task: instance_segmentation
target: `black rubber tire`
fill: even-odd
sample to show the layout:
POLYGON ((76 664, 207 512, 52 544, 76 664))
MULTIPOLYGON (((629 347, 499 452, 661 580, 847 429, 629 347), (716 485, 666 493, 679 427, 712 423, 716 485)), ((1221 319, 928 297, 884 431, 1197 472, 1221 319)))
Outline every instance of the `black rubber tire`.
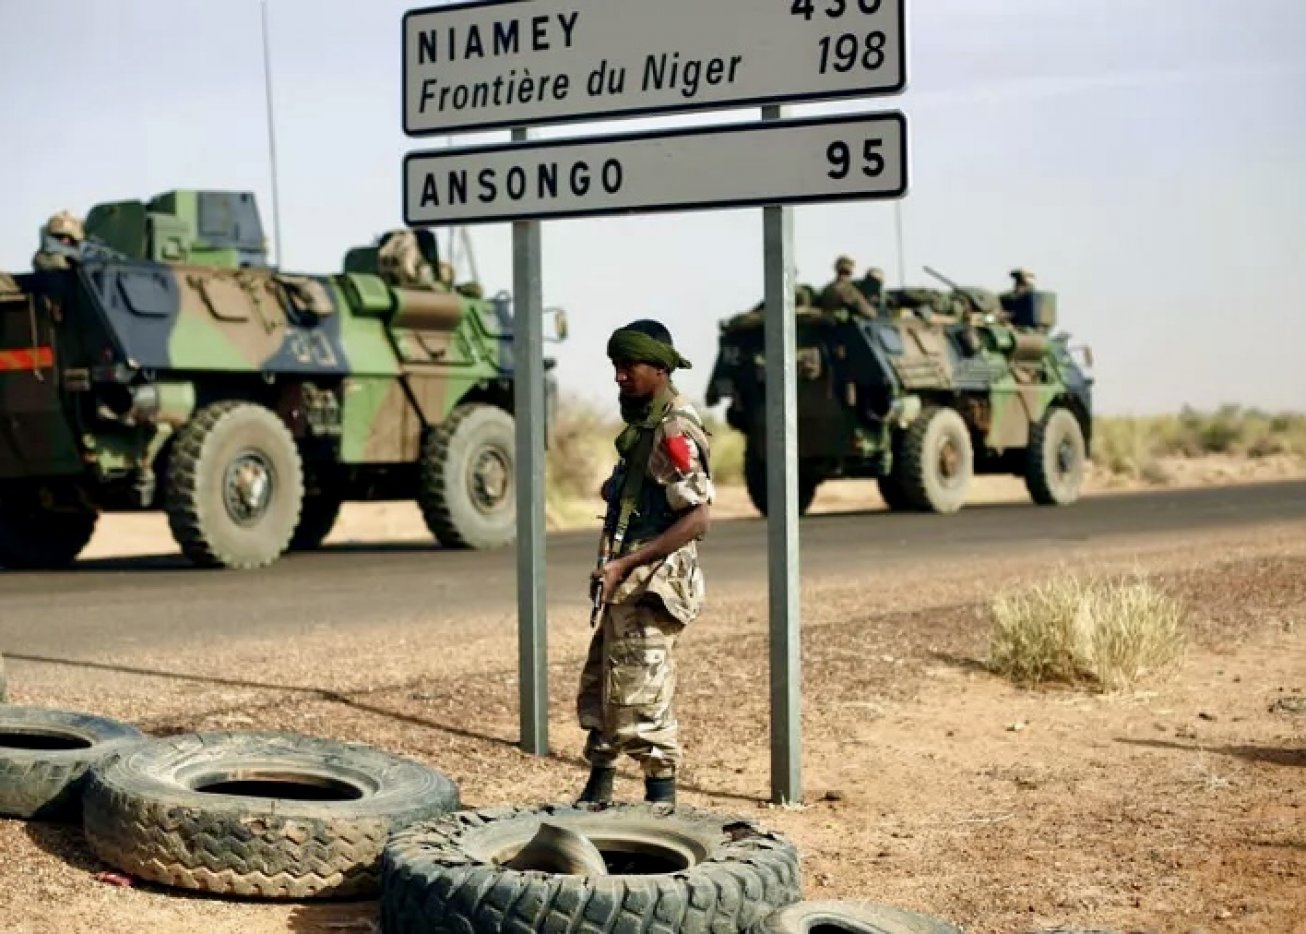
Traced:
MULTIPOLYGON (((762 516, 767 516, 768 486, 765 460, 749 446, 745 454, 744 472, 746 488, 751 502, 762 516)), ((800 465, 797 487, 798 509, 799 515, 805 515, 810 508, 820 484, 809 472, 803 470, 800 465)))
POLYGON ((741 931, 802 896, 797 848, 780 835, 762 831, 749 822, 682 807, 673 810, 648 804, 620 804, 595 810, 564 805, 530 808, 503 808, 464 812, 397 832, 386 846, 382 864, 381 918, 383 930, 395 934, 424 932, 571 931, 586 934, 624 930, 669 932, 741 931), (655 874, 584 876, 513 870, 499 865, 530 839, 544 820, 588 835, 610 852, 620 848, 620 841, 638 841, 694 853, 687 868, 655 874))
POLYGON ((780 909, 750 929, 749 934, 811 934, 815 931, 831 934, 835 932, 854 932, 858 934, 962 934, 961 929, 949 923, 913 912, 887 906, 848 901, 804 901, 780 909))
POLYGON ((457 406, 444 422, 429 432, 424 439, 419 474, 418 503, 428 528, 440 543, 447 548, 486 550, 504 547, 513 543, 516 532, 515 454, 515 430, 513 416, 499 407, 486 404, 473 403, 457 406), (504 485, 497 502, 487 511, 476 504, 471 489, 473 468, 482 453, 498 460, 504 473, 499 479, 504 485))
POLYGON ((198 566, 250 569, 271 565, 286 551, 300 519, 304 487, 302 462, 293 437, 277 415, 262 406, 238 401, 223 401, 203 408, 178 432, 168 465, 164 503, 173 537, 189 560, 198 566), (267 462, 273 477, 273 492, 265 513, 251 526, 243 527, 233 520, 224 501, 224 473, 231 462, 247 449, 256 452, 267 462))
POLYGON ((426 766, 365 746, 278 732, 218 733, 185 734, 161 739, 117 757, 92 771, 85 795, 84 829, 91 849, 103 861, 135 876, 180 888, 271 899, 374 896, 379 888, 381 850, 389 833, 409 823, 433 818, 459 808, 458 788, 448 777, 426 766), (354 800, 313 801, 197 791, 194 786, 226 778, 249 781, 264 777, 306 776, 308 783, 344 785, 362 796, 354 800))
POLYGON ((1078 500, 1081 492, 1087 463, 1086 444, 1082 426, 1074 413, 1064 406, 1052 406, 1044 414, 1043 418, 1031 428, 1027 451, 1026 486, 1034 502, 1040 505, 1068 505, 1078 500), (1070 462, 1068 467, 1063 465, 1060 457, 1063 444, 1069 446, 1070 462))
POLYGON ((20 706, 0 706, 0 814, 27 819, 50 820, 74 820, 80 812, 82 791, 88 769, 108 756, 149 739, 134 726, 111 719, 79 712, 20 706), (84 744, 77 748, 32 748, 52 744, 57 745, 72 741, 84 744), (20 737, 30 738, 21 747, 14 742, 20 737))
POLYGON ((949 407, 927 407, 909 427, 902 441, 902 487, 910 505, 919 510, 947 514, 955 513, 964 506, 974 471, 974 455, 970 431, 959 412, 949 407), (956 449, 957 473, 951 482, 944 478, 939 461, 944 445, 950 442, 956 449))
POLYGON ((74 563, 93 535, 98 519, 98 512, 80 505, 65 504, 57 508, 48 508, 42 505, 29 487, 0 488, 0 566, 13 570, 45 570, 65 568, 74 563))
POLYGON ((339 495, 326 491, 306 495, 303 499, 299 523, 292 535, 288 550, 293 552, 314 550, 320 547, 335 525, 342 507, 342 500, 339 495))
POLYGON ((893 474, 876 478, 879 493, 888 509, 895 512, 911 511, 913 507, 910 499, 904 490, 899 479, 893 474))

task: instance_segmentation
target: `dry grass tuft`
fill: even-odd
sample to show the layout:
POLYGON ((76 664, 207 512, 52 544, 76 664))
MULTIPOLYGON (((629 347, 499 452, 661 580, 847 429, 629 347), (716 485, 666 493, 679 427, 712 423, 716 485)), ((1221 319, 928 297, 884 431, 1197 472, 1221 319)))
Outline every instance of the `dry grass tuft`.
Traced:
POLYGON ((1171 670, 1182 658, 1186 642, 1182 606, 1141 576, 1089 581, 1067 574, 1023 590, 1001 594, 993 601, 988 664, 992 670, 1022 685, 1055 682, 1094 685, 1105 692, 1126 689, 1146 677, 1171 670))

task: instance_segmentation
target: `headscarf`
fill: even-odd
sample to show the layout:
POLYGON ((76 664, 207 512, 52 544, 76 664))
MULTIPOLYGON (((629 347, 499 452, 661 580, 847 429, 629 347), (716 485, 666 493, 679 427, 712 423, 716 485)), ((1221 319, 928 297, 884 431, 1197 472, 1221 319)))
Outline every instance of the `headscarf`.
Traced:
MULTIPOLYGON (((612 362, 627 362, 644 363, 670 370, 691 368, 692 364, 680 354, 671 343, 659 339, 635 327, 627 326, 616 330, 608 340, 607 353, 612 362)), ((616 440, 616 448, 623 457, 630 455, 642 434, 650 435, 666 416, 678 394, 676 387, 669 382, 666 389, 650 400, 623 400, 621 404, 622 419, 627 426, 616 440)))

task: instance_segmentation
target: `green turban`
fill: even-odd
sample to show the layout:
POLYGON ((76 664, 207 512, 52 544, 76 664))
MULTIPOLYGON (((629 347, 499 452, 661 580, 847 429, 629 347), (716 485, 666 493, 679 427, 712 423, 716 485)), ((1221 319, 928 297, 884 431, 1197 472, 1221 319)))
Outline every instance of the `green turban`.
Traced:
POLYGON ((693 365, 678 353, 673 346, 641 331, 627 328, 622 328, 614 332, 610 338, 607 347, 607 354, 613 362, 623 361, 647 363, 671 371, 678 369, 690 369, 693 365))

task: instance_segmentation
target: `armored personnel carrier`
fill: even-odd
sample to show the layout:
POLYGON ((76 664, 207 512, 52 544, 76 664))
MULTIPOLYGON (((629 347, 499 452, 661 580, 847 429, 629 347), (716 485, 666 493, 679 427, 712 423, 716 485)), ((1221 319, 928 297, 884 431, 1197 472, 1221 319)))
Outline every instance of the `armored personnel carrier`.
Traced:
MULTIPOLYGON (((442 285, 404 289, 382 277, 377 262, 379 243, 350 250, 339 274, 293 275, 270 267, 255 198, 244 192, 172 191, 149 200, 100 204, 86 215, 86 240, 70 257, 69 268, 0 277, 0 565, 12 568, 55 567, 73 562, 89 540, 101 512, 163 509, 180 550, 196 565, 247 569, 269 565, 289 549, 314 549, 328 535, 345 500, 416 500, 434 537, 447 547, 486 549, 509 544, 515 533, 513 378, 510 298, 442 285)), ((425 260, 438 266, 436 239, 426 230, 416 231, 425 260)))
MULTIPOLYGON (((1065 505, 1078 499, 1091 444, 1092 379, 1072 352, 1066 333, 1057 333, 1056 294, 1044 291, 998 295, 983 289, 957 286, 945 279, 950 289, 890 289, 877 296, 877 317, 818 306, 814 288, 798 287, 797 362, 799 509, 806 513, 821 483, 831 478, 875 478, 890 509, 956 513, 964 504, 974 474, 1012 474, 1023 477, 1033 501, 1043 505, 1065 505)), ((728 401, 727 423, 746 437, 745 478, 751 501, 760 512, 766 512, 764 327, 761 306, 720 323, 719 354, 708 384, 707 405, 728 401)))

